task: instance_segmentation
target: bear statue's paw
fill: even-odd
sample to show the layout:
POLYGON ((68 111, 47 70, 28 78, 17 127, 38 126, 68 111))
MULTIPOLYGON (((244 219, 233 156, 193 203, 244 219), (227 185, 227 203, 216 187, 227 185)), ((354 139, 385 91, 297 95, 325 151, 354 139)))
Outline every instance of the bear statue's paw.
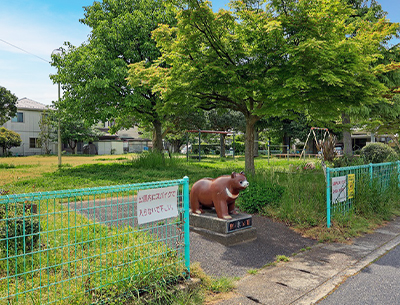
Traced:
POLYGON ((224 215, 223 218, 223 219, 228 220, 232 219, 232 217, 228 215, 224 215))
POLYGON ((202 211, 200 210, 196 210, 195 213, 198 214, 202 214, 202 211))

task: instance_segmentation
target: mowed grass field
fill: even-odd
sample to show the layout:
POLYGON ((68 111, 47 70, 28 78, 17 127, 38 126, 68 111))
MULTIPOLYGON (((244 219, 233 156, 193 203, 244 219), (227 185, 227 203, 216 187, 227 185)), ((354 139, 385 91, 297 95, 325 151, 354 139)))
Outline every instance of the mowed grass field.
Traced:
MULTIPOLYGON (((50 174, 58 171, 58 157, 53 155, 49 156, 35 155, 36 156, 18 157, 14 157, 0 158, 0 190, 8 190, 12 192, 18 192, 18 188, 10 189, 24 181, 30 180, 34 183, 34 179, 42 177, 47 174, 50 174)), ((62 169, 72 168, 86 164, 88 165, 95 164, 106 164, 112 162, 121 162, 130 160, 136 156, 130 153, 129 155, 86 156, 78 155, 72 155, 62 156, 62 169)), ((50 191, 50 189, 35 189, 34 184, 30 187, 26 187, 26 191, 50 191)), ((19 189, 23 192, 23 187, 19 189)))
MULTIPOLYGON (((58 168, 58 156, 50 156, 34 155, 36 156, 18 157, 14 157, 0 158, 0 175, 1 177, 0 186, 18 181, 20 179, 33 178, 41 176, 45 173, 55 172, 58 168)), ((125 155, 122 157, 119 155, 97 156, 76 156, 68 155, 66 156, 62 156, 62 165, 65 167, 73 167, 85 164, 92 164, 116 162, 126 161, 130 158, 134 157, 134 155, 125 155)))

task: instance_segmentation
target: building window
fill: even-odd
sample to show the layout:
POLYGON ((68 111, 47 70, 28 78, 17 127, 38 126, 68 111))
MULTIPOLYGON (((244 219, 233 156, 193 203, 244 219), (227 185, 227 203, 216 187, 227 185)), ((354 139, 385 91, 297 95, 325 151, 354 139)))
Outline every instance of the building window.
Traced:
POLYGON ((11 119, 11 122, 23 122, 23 113, 21 112, 17 112, 16 116, 11 119))
POLYGON ((29 138, 29 147, 32 148, 40 148, 41 146, 39 145, 38 138, 29 138))

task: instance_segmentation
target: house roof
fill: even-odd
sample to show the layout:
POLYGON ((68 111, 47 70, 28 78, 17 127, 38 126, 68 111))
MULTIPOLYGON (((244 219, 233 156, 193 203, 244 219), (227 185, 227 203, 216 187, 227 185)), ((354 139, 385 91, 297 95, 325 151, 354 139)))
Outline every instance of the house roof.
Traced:
POLYGON ((25 97, 25 98, 18 99, 16 103, 17 109, 40 110, 44 110, 48 109, 48 106, 38 102, 32 100, 25 97))

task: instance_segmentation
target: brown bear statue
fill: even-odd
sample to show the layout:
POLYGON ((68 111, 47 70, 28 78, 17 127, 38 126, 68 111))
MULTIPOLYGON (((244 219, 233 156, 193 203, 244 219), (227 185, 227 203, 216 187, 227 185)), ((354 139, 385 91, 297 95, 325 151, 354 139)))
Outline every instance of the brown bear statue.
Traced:
POLYGON ((204 178, 199 180, 193 184, 190 194, 190 206, 192 213, 200 214, 203 213, 202 206, 210 208, 214 207, 216 211, 218 218, 225 219, 233 219, 229 214, 238 214, 235 210, 235 201, 238 196, 240 191, 248 187, 249 183, 243 172, 239 173, 234 172, 230 175, 225 175, 214 179, 210 178, 204 178))

